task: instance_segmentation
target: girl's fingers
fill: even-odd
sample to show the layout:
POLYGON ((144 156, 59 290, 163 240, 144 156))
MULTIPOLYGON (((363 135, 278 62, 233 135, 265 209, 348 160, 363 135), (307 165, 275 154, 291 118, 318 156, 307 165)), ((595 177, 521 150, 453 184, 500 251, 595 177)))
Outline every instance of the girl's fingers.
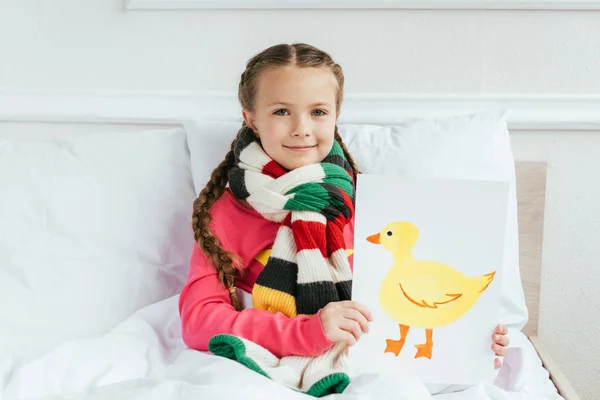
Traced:
POLYGON ((341 336, 344 338, 339 341, 346 341, 349 346, 354 346, 352 345, 356 344, 356 339, 352 333, 343 330, 339 330, 341 331, 341 336))
POLYGON ((347 342, 349 346, 352 346, 356 344, 357 340, 354 335, 348 332, 346 332, 347 336, 347 342))
POLYGON ((495 369, 499 369, 501 367, 501 363, 502 364, 500 359, 496 358, 494 362, 494 365, 495 369))
POLYGON ((492 347, 493 352, 494 350, 495 355, 503 357, 508 353, 508 348, 503 347, 497 344, 493 344, 492 347))
POLYGON ((372 316, 370 312, 366 307, 359 303, 354 301, 344 301, 342 303, 344 307, 353 309, 357 310, 364 315, 364 316, 368 321, 372 321, 372 316))
POLYGON ((340 324, 339 328, 345 331, 350 333, 354 338, 356 343, 360 337, 362 333, 359 323, 353 320, 349 319, 343 319, 340 324))
POLYGON ((352 345, 356 344, 357 340, 353 333, 349 331, 344 329, 340 326, 337 326, 337 331, 335 335, 335 339, 332 340, 335 342, 345 342, 350 346, 354 346, 352 345))
POLYGON ((507 329, 506 327, 502 325, 498 325, 495 332, 497 334, 503 335, 507 335, 508 333, 507 329))
POLYGON ((346 309, 343 314, 344 317, 355 321, 358 322, 363 332, 367 333, 368 331, 368 322, 364 315, 360 312, 358 310, 352 309, 346 309))
POLYGON ((506 335, 504 335, 494 334, 492 338, 495 344, 496 343, 497 344, 505 347, 509 345, 510 344, 510 340, 508 336, 506 335))

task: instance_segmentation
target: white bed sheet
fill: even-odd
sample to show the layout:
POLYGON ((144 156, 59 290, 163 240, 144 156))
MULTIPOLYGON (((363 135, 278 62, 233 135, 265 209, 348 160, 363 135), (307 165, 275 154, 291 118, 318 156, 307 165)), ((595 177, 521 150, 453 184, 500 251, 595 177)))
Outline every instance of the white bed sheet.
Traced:
MULTIPOLYGON (((0 360, 0 400, 24 399, 135 400, 200 399, 204 400, 229 398, 246 399, 308 399, 313 398, 287 389, 233 361, 209 354, 187 349, 181 338, 180 321, 177 309, 178 295, 139 310, 105 335, 64 343, 43 356, 19 365, 11 359, 0 360)), ((523 347, 511 350, 512 358, 505 359, 505 366, 496 382, 499 386, 512 388, 518 391, 506 391, 495 385, 483 384, 456 392, 456 387, 446 389, 447 394, 436 387, 434 395, 408 372, 402 377, 366 375, 355 377, 344 393, 327 397, 336 400, 388 399, 401 400, 476 400, 560 399, 533 347, 519 331, 510 338, 523 347)))

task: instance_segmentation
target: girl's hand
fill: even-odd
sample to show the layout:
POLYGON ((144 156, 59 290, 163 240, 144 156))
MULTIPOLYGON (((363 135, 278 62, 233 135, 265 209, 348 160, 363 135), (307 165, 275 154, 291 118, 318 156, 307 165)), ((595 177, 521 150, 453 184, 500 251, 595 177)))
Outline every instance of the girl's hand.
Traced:
MULTIPOLYGON (((506 327, 501 325, 498 325, 492 337, 493 342, 492 349, 497 356, 503 357, 507 354, 509 350, 507 347, 510 342, 508 335, 508 331, 506 327)), ((498 369, 502 364, 499 358, 495 358, 495 368, 498 369)))
POLYGON ((339 302, 334 302, 330 303, 321 310, 320 317, 326 337, 332 342, 336 342, 346 341, 350 347, 355 344, 363 333, 368 332, 368 322, 373 320, 371 314, 363 305, 353 301, 343 301, 339 302))

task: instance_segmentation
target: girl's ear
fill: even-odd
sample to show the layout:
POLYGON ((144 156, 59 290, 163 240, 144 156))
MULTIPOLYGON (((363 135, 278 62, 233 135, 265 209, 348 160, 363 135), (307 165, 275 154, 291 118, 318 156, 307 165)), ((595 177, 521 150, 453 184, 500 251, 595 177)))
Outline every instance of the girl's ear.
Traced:
POLYGON ((258 134, 254 121, 254 113, 246 109, 242 109, 242 114, 245 124, 252 129, 255 133, 256 134, 258 134))

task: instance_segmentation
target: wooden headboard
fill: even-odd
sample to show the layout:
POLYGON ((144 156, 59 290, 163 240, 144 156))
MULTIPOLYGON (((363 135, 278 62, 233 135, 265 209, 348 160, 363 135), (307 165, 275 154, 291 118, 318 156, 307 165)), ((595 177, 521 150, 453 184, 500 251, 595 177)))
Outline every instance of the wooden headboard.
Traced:
POLYGON ((515 163, 516 173, 516 184, 518 207, 519 240, 520 271, 525 294, 527 306, 529 311, 529 320, 523 331, 529 336, 536 336, 538 329, 540 282, 541 277, 543 236, 546 189, 546 180, 547 162, 530 162, 520 161, 515 163))

